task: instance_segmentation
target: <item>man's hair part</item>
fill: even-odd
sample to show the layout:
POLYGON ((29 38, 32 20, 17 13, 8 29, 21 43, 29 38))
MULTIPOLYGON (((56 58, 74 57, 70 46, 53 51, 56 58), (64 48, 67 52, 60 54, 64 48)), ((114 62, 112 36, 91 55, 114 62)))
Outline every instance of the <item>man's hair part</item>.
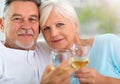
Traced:
POLYGON ((7 10, 11 3, 15 1, 29 1, 35 3, 37 7, 39 7, 41 3, 41 0, 5 0, 4 8, 2 17, 4 18, 2 19, 5 19, 7 10))

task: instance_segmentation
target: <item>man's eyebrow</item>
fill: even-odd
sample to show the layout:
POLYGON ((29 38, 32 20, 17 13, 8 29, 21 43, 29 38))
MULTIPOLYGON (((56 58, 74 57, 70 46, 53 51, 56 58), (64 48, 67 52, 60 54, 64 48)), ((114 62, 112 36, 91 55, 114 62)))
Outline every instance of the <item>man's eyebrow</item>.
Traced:
POLYGON ((21 16, 21 15, 16 13, 14 14, 13 14, 11 18, 13 18, 15 16, 21 16))
MULTIPOLYGON (((13 14, 11 18, 16 17, 14 16, 18 16, 22 17, 22 15, 20 14, 14 13, 16 14, 13 14)), ((30 15, 30 17, 34 17, 38 19, 39 19, 39 16, 37 15, 30 15)))

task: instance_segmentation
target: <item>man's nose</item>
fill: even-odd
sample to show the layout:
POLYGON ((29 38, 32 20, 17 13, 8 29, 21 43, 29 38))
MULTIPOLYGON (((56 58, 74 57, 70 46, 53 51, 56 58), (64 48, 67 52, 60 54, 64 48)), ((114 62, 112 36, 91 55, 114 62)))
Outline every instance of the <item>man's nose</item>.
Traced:
POLYGON ((31 28, 31 24, 32 25, 28 20, 24 20, 22 24, 22 27, 30 29, 28 28, 31 28))

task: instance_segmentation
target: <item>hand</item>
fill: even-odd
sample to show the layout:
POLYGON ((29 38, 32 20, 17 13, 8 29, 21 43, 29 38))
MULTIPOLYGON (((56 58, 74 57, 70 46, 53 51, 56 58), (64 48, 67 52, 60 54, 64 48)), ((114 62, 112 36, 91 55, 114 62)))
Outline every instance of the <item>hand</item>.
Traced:
POLYGON ((83 69, 76 70, 74 74, 75 77, 79 79, 81 84, 102 84, 104 83, 100 83, 102 82, 100 81, 104 82, 103 81, 105 77, 96 72, 96 70, 91 68, 81 68, 83 69))
POLYGON ((47 67, 44 72, 42 77, 41 82, 40 84, 70 84, 70 75, 74 72, 73 68, 72 68, 70 63, 68 62, 70 61, 66 61, 62 62, 62 63, 57 66, 59 67, 57 67, 53 70, 50 68, 54 66, 52 64, 47 67))

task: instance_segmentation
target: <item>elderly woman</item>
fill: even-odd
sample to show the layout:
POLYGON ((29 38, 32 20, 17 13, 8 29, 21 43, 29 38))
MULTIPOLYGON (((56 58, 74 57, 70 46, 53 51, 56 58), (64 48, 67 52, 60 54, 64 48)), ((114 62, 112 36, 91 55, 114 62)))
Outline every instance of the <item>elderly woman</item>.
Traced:
MULTIPOLYGON (((47 1, 42 3, 40 7, 40 22, 41 30, 46 41, 50 47, 57 49, 64 49, 68 48, 69 49, 75 42, 79 44, 80 45, 87 45, 91 46, 91 49, 89 53, 90 57, 90 61, 88 65, 89 68, 82 68, 78 70, 74 71, 73 69, 71 68, 64 73, 60 75, 56 74, 59 73, 61 69, 69 65, 68 61, 66 62, 61 63, 55 70, 51 70, 49 65, 48 67, 47 67, 43 75, 43 77, 41 83, 42 84, 69 84, 69 76, 74 72, 74 77, 78 78, 81 84, 119 84, 120 82, 120 60, 119 62, 120 56, 120 47, 119 42, 120 44, 120 39, 116 36, 112 34, 107 34, 95 36, 94 38, 88 39, 80 39, 80 38, 77 33, 78 31, 78 22, 76 13, 73 7, 68 3, 65 1, 54 0, 50 1, 47 1)), ((73 80, 72 83, 72 84, 76 84, 73 80)))

